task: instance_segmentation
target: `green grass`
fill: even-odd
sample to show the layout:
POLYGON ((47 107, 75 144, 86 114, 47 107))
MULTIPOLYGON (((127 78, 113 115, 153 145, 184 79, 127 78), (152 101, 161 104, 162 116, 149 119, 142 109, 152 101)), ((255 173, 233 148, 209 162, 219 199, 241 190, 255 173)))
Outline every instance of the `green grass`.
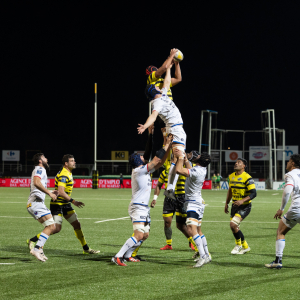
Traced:
MULTIPOLYGON (((130 220, 126 219, 96 223, 97 221, 127 217, 127 210, 132 190, 106 189, 74 189, 73 197, 86 203, 84 209, 76 209, 87 241, 91 248, 101 250, 101 254, 92 256, 82 254, 81 246, 68 222, 64 221, 62 231, 58 234, 50 237, 45 246, 45 253, 49 260, 43 264, 30 255, 25 240, 42 231, 42 226, 27 213, 26 205, 29 188, 0 188, 0 195, 0 282, 0 299, 222 299, 293 299, 299 299, 300 257, 300 243, 298 226, 289 232, 287 236, 283 262, 284 268, 280 270, 268 270, 263 265, 274 260, 276 231, 278 223, 273 217, 281 202, 281 192, 271 191, 259 191, 250 214, 242 224, 241 229, 252 250, 244 255, 229 255, 234 245, 234 239, 229 227, 229 216, 224 213, 224 203, 227 191, 203 191, 203 197, 208 205, 205 210, 202 229, 207 238, 209 251, 212 255, 212 263, 193 270, 192 252, 188 247, 188 241, 176 228, 175 219, 172 224, 173 232, 173 251, 160 251, 159 248, 165 245, 162 216, 163 196, 159 197, 157 207, 151 210, 151 234, 138 253, 146 258, 147 262, 129 263, 129 267, 118 267, 110 262, 111 257, 116 253, 132 233, 132 226, 130 220), (2 263, 14 263, 6 266, 2 263)), ((49 207, 49 196, 46 203, 49 207)))

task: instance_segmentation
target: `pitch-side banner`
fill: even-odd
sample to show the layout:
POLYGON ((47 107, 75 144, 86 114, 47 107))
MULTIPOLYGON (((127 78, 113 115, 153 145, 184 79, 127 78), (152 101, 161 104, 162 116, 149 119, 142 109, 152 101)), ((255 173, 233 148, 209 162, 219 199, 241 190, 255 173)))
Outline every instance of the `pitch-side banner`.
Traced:
MULTIPOLYGON (((289 160, 291 155, 296 154, 300 153, 299 152, 299 148, 298 145, 294 145, 296 146, 286 146, 285 149, 285 160, 287 161, 289 160)), ((282 151, 277 151, 277 160, 281 160, 282 161, 283 156, 282 151)), ((282 146, 277 146, 277 149, 282 149, 282 146)))
POLYGON ((2 161, 20 161, 20 151, 18 150, 2 150, 2 161))
POLYGON ((225 162, 235 162, 238 157, 242 157, 242 151, 228 150, 226 150, 225 153, 225 162))
MULTIPOLYGON (((255 181, 255 184, 256 190, 265 190, 265 182, 263 182, 255 181)), ((230 189, 229 188, 228 182, 226 181, 221 181, 221 189, 226 190, 230 189)))
POLYGON ((250 146, 249 149, 249 160, 254 161, 264 161, 269 160, 269 147, 267 146, 250 146))
MULTIPOLYGON (((0 179, 0 187, 30 187, 31 179, 29 178, 8 178, 4 179, 0 179)), ((120 180, 118 179, 99 179, 99 182, 98 187, 101 188, 119 188, 120 186, 120 180)), ((74 188, 92 188, 92 179, 75 179, 74 182, 74 188)), ((120 187, 122 188, 131 188, 131 179, 124 179, 123 182, 123 186, 120 187)), ((203 189, 211 189, 212 185, 211 180, 206 180, 203 185, 203 189)), ((50 188, 54 188, 55 186, 55 179, 48 179, 47 183, 47 187, 50 188)), ((152 180, 152 190, 156 187, 158 180, 152 180)), ((164 184, 163 186, 163 190, 165 188, 164 184)))

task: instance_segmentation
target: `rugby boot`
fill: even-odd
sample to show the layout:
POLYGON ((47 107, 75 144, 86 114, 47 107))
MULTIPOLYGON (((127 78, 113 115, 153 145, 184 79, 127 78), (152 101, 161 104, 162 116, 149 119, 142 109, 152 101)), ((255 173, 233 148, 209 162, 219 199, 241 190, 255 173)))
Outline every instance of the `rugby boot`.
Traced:
POLYGON ((120 266, 127 266, 124 262, 123 258, 121 257, 112 257, 111 261, 117 265, 120 266))
POLYGON ((195 252, 193 256, 192 255, 192 259, 194 259, 194 261, 197 261, 200 256, 199 252, 195 252))
POLYGON ((47 261, 44 258, 43 252, 42 248, 38 249, 35 248, 33 249, 29 252, 39 260, 43 262, 47 261))
POLYGON ((200 258, 196 261, 198 262, 192 267, 196 268, 201 267, 206 263, 206 259, 204 258, 200 258))
POLYGON ((101 252, 98 250, 94 250, 90 248, 87 250, 83 250, 83 254, 96 254, 101 252))
POLYGON ((173 249, 171 245, 167 245, 161 248, 159 249, 162 250, 173 250, 173 249))
POLYGON ((145 261, 147 260, 142 258, 138 255, 134 256, 131 257, 138 259, 140 261, 145 261))
POLYGON ((29 239, 28 238, 26 242, 30 251, 35 247, 36 243, 37 242, 34 242, 29 239))
POLYGON ((236 245, 231 252, 231 254, 237 254, 242 250, 242 246, 240 245, 236 245))
POLYGON ((237 253, 235 254, 244 254, 250 251, 251 249, 248 245, 248 248, 243 248, 237 253))
POLYGON ((277 262, 277 263, 274 261, 268 264, 265 264, 265 267, 269 268, 273 268, 280 269, 282 268, 282 261, 277 262))
POLYGON ((136 258, 132 257, 126 258, 124 256, 124 260, 130 262, 140 262, 140 260, 136 258))

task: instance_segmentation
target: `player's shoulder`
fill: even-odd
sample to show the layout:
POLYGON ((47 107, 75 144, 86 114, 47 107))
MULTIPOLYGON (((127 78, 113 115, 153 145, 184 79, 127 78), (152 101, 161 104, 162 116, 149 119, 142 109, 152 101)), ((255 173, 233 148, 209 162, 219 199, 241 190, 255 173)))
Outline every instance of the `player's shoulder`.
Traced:
POLYGON ((228 179, 234 179, 235 175, 236 176, 235 172, 231 173, 228 177, 230 178, 228 179))
POLYGON ((250 173, 244 172, 241 174, 243 178, 247 180, 253 177, 249 174, 250 173))
POLYGON ((65 177, 69 179, 70 179, 72 174, 67 170, 65 168, 61 168, 63 169, 57 173, 56 177, 65 177))

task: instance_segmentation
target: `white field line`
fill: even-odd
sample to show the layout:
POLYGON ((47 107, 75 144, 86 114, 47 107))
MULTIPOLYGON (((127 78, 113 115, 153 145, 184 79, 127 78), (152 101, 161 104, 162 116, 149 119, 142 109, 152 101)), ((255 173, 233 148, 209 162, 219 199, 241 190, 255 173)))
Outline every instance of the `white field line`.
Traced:
POLYGON ((129 218, 129 216, 126 217, 125 217, 114 219, 109 219, 100 221, 96 221, 95 223, 108 222, 109 221, 120 220, 129 218))
POLYGON ((16 263, 0 263, 0 265, 14 265, 16 263))
MULTIPOLYGON (((110 221, 121 220, 125 220, 131 217, 128 216, 126 217, 119 218, 113 219, 108 219, 94 222, 97 223, 106 222, 110 221)), ((278 222, 266 222, 248 221, 243 221, 243 223, 260 223, 262 224, 267 223, 278 224, 278 222)), ((231 221, 227 220, 229 221, 213 221, 203 220, 203 222, 208 223, 227 223, 231 221)), ((27 218, 32 219, 32 217, 23 217, 5 216, 0 216, 0 218, 15 218, 20 219, 27 218)), ((163 219, 155 220, 152 219, 151 222, 155 221, 156 222, 161 222, 165 221, 163 219)), ((78 218, 81 219, 88 219, 86 220, 93 219, 100 219, 98 218, 78 218)))

